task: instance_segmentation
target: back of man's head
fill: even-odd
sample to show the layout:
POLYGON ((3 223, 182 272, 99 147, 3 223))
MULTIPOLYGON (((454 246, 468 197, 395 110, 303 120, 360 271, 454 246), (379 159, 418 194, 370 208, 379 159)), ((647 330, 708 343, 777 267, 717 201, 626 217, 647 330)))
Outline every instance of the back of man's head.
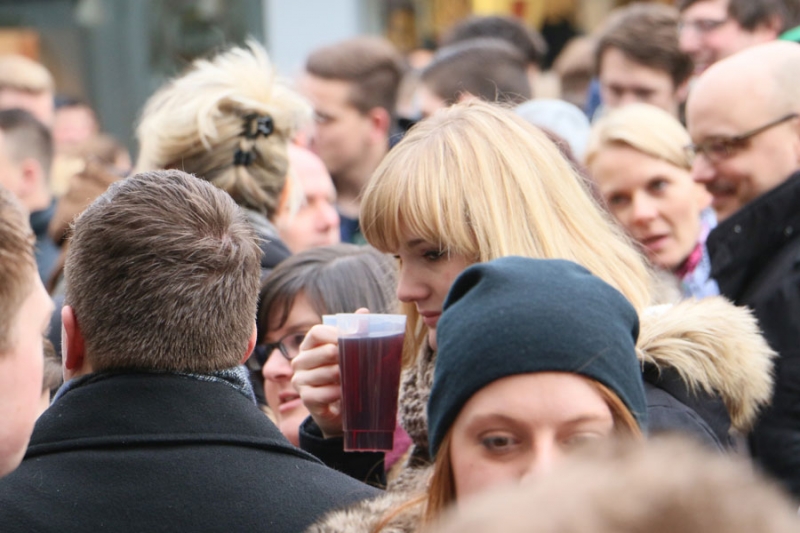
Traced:
POLYGON ((595 50, 595 65, 598 76, 602 67, 603 54, 610 49, 617 49, 630 61, 668 74, 676 88, 686 81, 691 76, 693 67, 691 57, 679 48, 678 31, 679 14, 673 7, 657 4, 632 4, 614 14, 605 30, 601 35, 595 50))
POLYGON ((50 72, 41 64, 26 57, 14 54, 1 54, 0 59, 0 109, 21 108, 28 110, 47 126, 51 126, 54 118, 54 83, 50 72))
POLYGON ((52 136, 48 128, 31 113, 23 109, 14 108, 0 111, 0 130, 3 134, 5 155, 13 161, 19 163, 26 159, 31 158, 38 162, 44 179, 48 179, 50 174, 54 152, 52 136))
POLYGON ((76 220, 66 263, 66 304, 71 306, 85 344, 85 356, 94 371, 130 369, 206 373, 236 366, 247 354, 248 344, 253 333, 260 274, 260 252, 253 229, 230 196, 207 182, 177 170, 142 173, 115 183, 76 220))
POLYGON ((543 37, 536 31, 528 27, 520 20, 512 17, 494 16, 475 16, 465 19, 449 30, 441 42, 441 46, 448 46, 456 43, 481 37, 503 39, 519 50, 529 64, 541 68, 547 53, 547 45, 543 37))
POLYGON ((384 39, 375 37, 357 37, 317 49, 310 54, 306 63, 306 70, 308 74, 322 79, 346 81, 351 83, 350 103, 363 114, 376 107, 385 109, 390 116, 394 116, 399 85, 405 70, 404 60, 392 44, 384 39))
POLYGON ((421 76, 422 83, 433 93, 449 105, 456 103, 463 95, 471 95, 490 102, 496 101, 505 103, 518 104, 531 98, 531 88, 527 77, 525 59, 517 49, 504 40, 492 38, 481 38, 460 42, 439 50, 431 64, 426 67, 421 76))

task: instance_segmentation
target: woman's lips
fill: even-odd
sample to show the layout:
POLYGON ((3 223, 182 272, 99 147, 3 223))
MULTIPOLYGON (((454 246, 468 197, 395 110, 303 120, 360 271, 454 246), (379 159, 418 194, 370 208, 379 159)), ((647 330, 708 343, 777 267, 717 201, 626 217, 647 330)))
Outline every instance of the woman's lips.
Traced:
POLYGON ((427 313, 425 314, 421 314, 423 322, 425 323, 427 327, 431 329, 435 329, 439 319, 442 313, 427 313))
POLYGON ((659 235, 645 238, 641 242, 644 247, 653 252, 660 251, 666 244, 670 236, 665 234, 666 235, 659 235))
POLYGON ((279 397, 280 404, 278 407, 278 411, 282 413, 288 411, 290 411, 303 404, 300 396, 296 393, 282 393, 279 397))

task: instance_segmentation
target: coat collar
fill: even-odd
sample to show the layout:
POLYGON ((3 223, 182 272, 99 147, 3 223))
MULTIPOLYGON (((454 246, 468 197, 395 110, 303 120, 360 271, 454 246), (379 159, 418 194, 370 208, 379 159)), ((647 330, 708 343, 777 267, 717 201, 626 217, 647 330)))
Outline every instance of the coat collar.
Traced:
POLYGON ((110 449, 157 443, 168 444, 196 444, 205 443, 230 444, 271 450, 318 462, 314 457, 292 446, 269 419, 243 394, 226 383, 199 380, 184 375, 141 373, 119 373, 115 374, 97 374, 58 399, 37 421, 26 457, 71 450, 95 448, 110 449))
POLYGON ((770 260, 786 243, 800 235, 800 170, 791 176, 781 185, 757 198, 721 223, 711 233, 707 242, 712 264, 711 276, 718 281, 721 293, 733 298, 736 303, 746 290, 747 285, 770 260))

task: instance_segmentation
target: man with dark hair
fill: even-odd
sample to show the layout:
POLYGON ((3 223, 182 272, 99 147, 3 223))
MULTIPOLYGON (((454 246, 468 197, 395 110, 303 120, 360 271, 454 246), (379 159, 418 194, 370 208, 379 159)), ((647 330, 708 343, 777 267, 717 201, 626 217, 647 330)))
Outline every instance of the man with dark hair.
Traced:
POLYGON ((10 192, 0 184, 0 478, 15 469, 21 461, 39 411, 43 370, 43 348, 42 337, 48 325, 53 306, 37 273, 33 250, 34 237, 27 220, 27 215, 10 192))
POLYGON ((536 77, 542 68, 548 49, 547 43, 540 33, 525 25, 522 21, 514 17, 496 16, 473 16, 465 19, 449 30, 440 43, 442 47, 477 38, 496 38, 507 41, 523 55, 527 63, 527 71, 529 82, 533 88, 536 77))
POLYGON ((516 48, 504 40, 491 38, 481 38, 463 41, 443 48, 438 51, 433 60, 421 73, 421 82, 418 94, 420 108, 423 118, 431 115, 438 109, 452 105, 458 102, 476 98, 492 102, 499 102, 509 104, 518 104, 531 99, 531 88, 527 77, 525 59, 516 48))
POLYGON ((249 531, 267 527, 271 531, 299 532, 326 511, 372 495, 371 488, 327 468, 311 456, 291 446, 258 408, 242 362, 250 355, 256 341, 255 315, 260 273, 260 250, 252 227, 230 196, 207 182, 176 170, 140 174, 115 183, 76 220, 66 263, 66 302, 62 311, 65 383, 51 407, 38 420, 25 460, 15 472, 0 481, 0 523, 4 532, 35 531, 64 533, 101 529, 112 531, 249 531))
POLYGON ((15 108, 0 111, 0 183, 12 192, 30 213, 30 222, 36 237, 36 261, 41 279, 46 282, 61 252, 49 237, 47 230, 55 209, 55 204, 48 186, 53 157, 53 142, 49 130, 30 113, 21 109, 15 108))
POLYGON ((721 294, 737 304, 752 308, 766 339, 779 356, 776 364, 775 389, 771 404, 749 436, 750 451, 766 471, 780 479, 797 499, 800 495, 800 315, 800 153, 800 45, 776 41, 749 48, 715 64, 698 78, 689 96, 686 107, 687 123, 695 155, 692 171, 695 181, 704 184, 713 199, 712 205, 721 223, 708 236, 707 244, 711 261, 711 275, 718 283, 721 294))
POLYGON ((685 99, 692 70, 691 58, 680 49, 677 35, 678 23, 678 13, 673 7, 657 4, 634 4, 617 11, 600 37, 595 52, 595 65, 603 103, 610 109, 634 102, 647 103, 661 108, 678 117, 681 104, 685 99))
POLYGON ((302 91, 311 101, 314 108, 316 127, 310 146, 322 159, 333 179, 338 193, 337 204, 341 217, 341 238, 343 242, 364 243, 357 224, 361 191, 389 148, 389 138, 393 129, 398 90, 405 68, 402 56, 387 40, 373 37, 358 37, 315 50, 307 59, 304 75, 300 85, 302 91))
POLYGON ((713 63, 751 46, 774 40, 784 31, 792 27, 794 21, 790 19, 786 3, 792 0, 677 0, 676 5, 680 12, 680 47, 691 56, 694 63, 695 74, 700 74, 713 63))

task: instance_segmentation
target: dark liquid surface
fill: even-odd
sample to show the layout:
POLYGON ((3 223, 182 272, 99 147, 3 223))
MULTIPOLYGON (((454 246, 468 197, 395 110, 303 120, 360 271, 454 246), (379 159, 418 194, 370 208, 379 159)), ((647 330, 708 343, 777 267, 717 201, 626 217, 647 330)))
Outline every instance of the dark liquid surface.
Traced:
MULTIPOLYGON (((403 342, 403 333, 389 336, 361 338, 339 338, 341 380, 343 396, 343 428, 346 433, 383 432, 393 433, 396 426, 397 406, 403 342)), ((387 444, 376 444, 368 449, 391 449, 391 439, 387 444)), ((380 438, 374 442, 385 442, 386 438, 380 438)), ((364 449, 354 442, 358 449, 364 449)))

